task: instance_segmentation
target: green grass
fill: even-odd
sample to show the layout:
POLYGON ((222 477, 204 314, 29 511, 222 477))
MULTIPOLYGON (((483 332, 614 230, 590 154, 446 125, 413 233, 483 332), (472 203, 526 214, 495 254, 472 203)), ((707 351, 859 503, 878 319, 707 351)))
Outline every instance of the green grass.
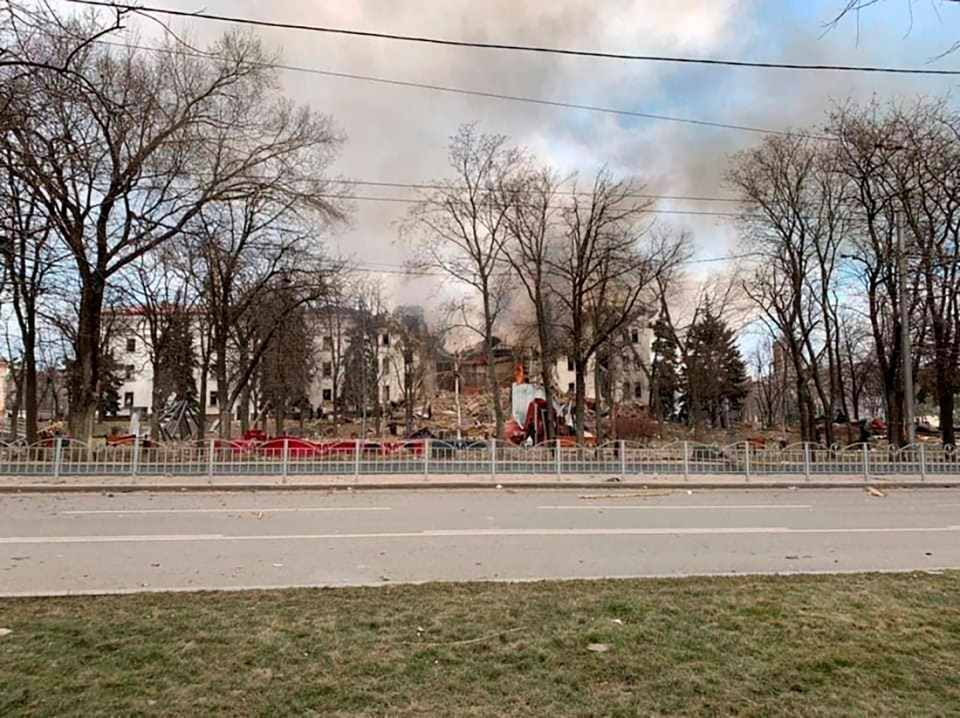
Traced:
POLYGON ((0 601, 0 626, 14 631, 0 640, 0 716, 284 716, 291 715, 564 716, 735 715, 960 716, 960 573, 815 577, 709 578, 670 580, 404 586, 382 588, 233 593, 172 594, 0 601), (606 654, 587 651, 591 642, 609 644, 606 654))

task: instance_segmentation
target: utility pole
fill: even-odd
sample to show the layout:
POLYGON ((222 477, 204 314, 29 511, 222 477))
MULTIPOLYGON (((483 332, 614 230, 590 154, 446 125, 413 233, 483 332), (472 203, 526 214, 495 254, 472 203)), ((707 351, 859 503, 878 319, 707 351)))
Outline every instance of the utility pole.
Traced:
POLYGON ((901 211, 897 210, 895 216, 898 258, 898 282, 899 288, 902 354, 902 372, 904 387, 904 416, 908 444, 914 444, 916 439, 914 413, 914 391, 912 365, 912 352, 907 299, 906 258, 901 216, 901 211))

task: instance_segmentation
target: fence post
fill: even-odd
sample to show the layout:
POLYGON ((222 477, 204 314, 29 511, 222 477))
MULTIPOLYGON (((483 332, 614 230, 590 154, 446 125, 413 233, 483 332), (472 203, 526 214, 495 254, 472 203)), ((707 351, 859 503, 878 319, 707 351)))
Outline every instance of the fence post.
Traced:
POLYGON ((131 476, 136 477, 138 473, 140 458, 141 439, 139 435, 134 437, 133 448, 131 462, 131 476))
POLYGON ((355 472, 355 477, 358 477, 360 473, 361 451, 361 440, 357 437, 355 445, 355 472))
POLYGON ((805 480, 810 482, 811 474, 810 447, 809 443, 805 442, 803 446, 804 452, 804 472, 805 480))
POLYGON ((561 441, 558 437, 555 441, 556 461, 556 472, 558 477, 560 477, 562 473, 561 454, 561 441))
POLYGON ((289 469, 289 441, 288 437, 284 437, 283 442, 282 465, 282 477, 283 483, 286 483, 289 469))
POLYGON ((212 481, 214 474, 214 468, 216 444, 216 439, 210 438, 208 446, 208 476, 212 483, 212 481))
POLYGON ((863 471, 864 477, 864 481, 869 481, 869 448, 867 443, 863 443, 862 446, 863 471))
POLYGON ((497 472, 496 465, 496 447, 497 441, 494 437, 490 442, 491 454, 491 476, 496 477, 497 472))
POLYGON ((688 441, 683 441, 683 471, 684 481, 689 481, 689 445, 688 441))
POLYGON ((425 438, 423 442, 424 470, 424 478, 429 480, 429 469, 431 454, 431 441, 429 438, 425 438))
POLYGON ((63 450, 62 437, 58 436, 55 439, 55 447, 54 460, 53 475, 55 479, 60 479, 62 468, 62 456, 63 450))
POLYGON ((622 473, 625 477, 627 473, 626 457, 625 450, 626 448, 624 439, 619 441, 620 454, 621 462, 620 460, 621 475, 622 473))
POLYGON ((751 444, 749 440, 745 442, 745 472, 746 480, 750 482, 751 474, 751 444))
POLYGON ((921 443, 919 446, 920 474, 921 481, 925 481, 927 472, 926 461, 925 449, 925 445, 921 443))

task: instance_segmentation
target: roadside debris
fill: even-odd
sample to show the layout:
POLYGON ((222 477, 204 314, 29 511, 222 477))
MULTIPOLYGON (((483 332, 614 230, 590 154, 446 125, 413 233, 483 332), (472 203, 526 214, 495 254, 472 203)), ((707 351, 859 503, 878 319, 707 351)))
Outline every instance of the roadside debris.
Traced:
POLYGON ((868 494, 874 497, 881 498, 885 497, 888 495, 879 489, 874 487, 870 486, 865 489, 868 494))
POLYGON ((647 491, 627 493, 590 494, 582 495, 578 495, 577 499, 586 500, 603 500, 614 499, 637 498, 649 498, 667 496, 672 495, 674 491, 664 490, 658 491, 647 491))

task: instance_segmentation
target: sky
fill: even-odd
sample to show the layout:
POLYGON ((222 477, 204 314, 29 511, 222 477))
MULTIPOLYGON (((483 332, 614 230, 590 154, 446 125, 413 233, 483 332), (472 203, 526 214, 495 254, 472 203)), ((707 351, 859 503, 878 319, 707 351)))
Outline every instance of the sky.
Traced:
MULTIPOLYGON (((550 2, 439 0, 148 0, 147 5, 267 20, 467 40, 650 54, 665 54, 756 61, 960 68, 960 53, 927 64, 960 37, 960 5, 934 0, 885 0, 828 31, 824 28, 846 0, 554 0, 550 2)), ((637 177, 654 193, 706 197, 732 197, 722 179, 731 154, 760 142, 759 134, 537 105, 284 71, 281 78, 285 94, 332 117, 348 139, 332 170, 336 176, 358 180, 422 184, 447 175, 446 150, 448 139, 462 123, 477 122, 484 132, 502 133, 560 171, 589 175, 605 164, 621 176, 637 177)), ((445 47, 266 28, 258 31, 289 65, 772 129, 815 126, 832 104, 846 100, 889 99, 953 93, 960 78, 801 72, 624 61, 445 47)), ((356 201, 350 224, 328 240, 336 252, 369 266, 399 267, 411 254, 399 239, 397 224, 408 207, 398 202, 356 201)), ((727 218, 662 214, 658 221, 693 232, 698 259, 721 257, 736 250, 737 235, 727 218)), ((394 303, 429 303, 438 296, 437 279, 375 273, 394 303)), ((203 20, 168 19, 172 26, 201 44, 211 42, 231 25, 203 20)), ((725 202, 658 201, 663 210, 731 211, 725 202)), ((365 196, 411 198, 410 190, 368 187, 356 190, 365 196)), ((705 263, 694 269, 702 276, 724 271, 724 263, 705 263)), ((149 24, 134 28, 145 42, 157 29, 149 24)))

